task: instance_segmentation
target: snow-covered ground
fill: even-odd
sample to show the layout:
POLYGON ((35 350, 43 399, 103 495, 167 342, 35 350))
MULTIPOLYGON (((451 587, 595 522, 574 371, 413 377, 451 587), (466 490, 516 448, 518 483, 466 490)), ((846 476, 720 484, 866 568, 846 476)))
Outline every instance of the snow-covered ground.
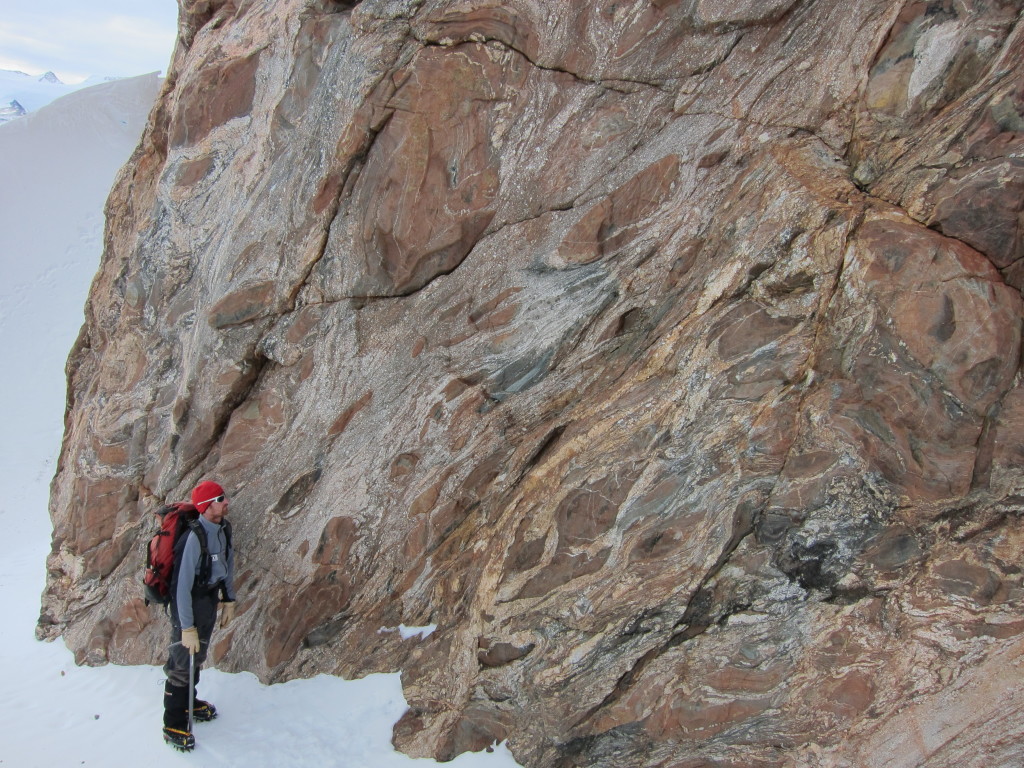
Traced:
MULTIPOLYGON (((82 308, 102 249, 102 206, 117 169, 128 158, 138 139, 160 82, 154 74, 100 85, 73 93, 30 115, 0 126, 0 362, 0 601, 0 766, 15 768, 63 768, 67 766, 199 766, 384 768, 437 765, 396 753, 390 745, 391 727, 406 709, 397 675, 376 675, 356 682, 327 677, 263 687, 252 675, 204 671, 201 695, 215 703, 222 715, 214 722, 196 725, 197 749, 191 754, 179 754, 163 744, 160 734, 163 673, 156 667, 78 668, 63 643, 40 643, 34 639, 51 528, 47 510, 48 490, 61 440, 65 396, 64 363, 83 320, 82 308)), ((460 768, 511 768, 518 765, 502 745, 492 753, 466 754, 447 764, 460 768)))

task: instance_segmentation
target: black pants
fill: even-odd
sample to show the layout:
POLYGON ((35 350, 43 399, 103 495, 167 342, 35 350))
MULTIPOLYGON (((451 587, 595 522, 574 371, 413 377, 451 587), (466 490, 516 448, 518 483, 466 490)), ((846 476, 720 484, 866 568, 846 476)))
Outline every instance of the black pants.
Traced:
MULTIPOLYGON (((166 675, 164 725, 182 730, 187 726, 190 654, 181 643, 182 630, 176 608, 172 603, 170 608, 171 622, 171 639, 167 662, 164 667, 166 675)), ((206 660, 212 634, 216 623, 218 596, 217 590, 194 590, 192 595, 193 615, 200 642, 200 649, 195 655, 195 685, 199 682, 201 664, 206 660)))

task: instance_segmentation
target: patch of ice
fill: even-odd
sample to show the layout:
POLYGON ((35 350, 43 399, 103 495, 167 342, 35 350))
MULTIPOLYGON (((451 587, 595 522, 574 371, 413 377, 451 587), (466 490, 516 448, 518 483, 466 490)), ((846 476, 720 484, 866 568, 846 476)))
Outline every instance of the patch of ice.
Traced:
POLYGON ((381 634, 399 632, 403 640, 417 637, 422 640, 430 636, 437 629, 436 625, 430 625, 419 627, 409 627, 401 623, 398 627, 388 627, 382 626, 376 633, 381 634))

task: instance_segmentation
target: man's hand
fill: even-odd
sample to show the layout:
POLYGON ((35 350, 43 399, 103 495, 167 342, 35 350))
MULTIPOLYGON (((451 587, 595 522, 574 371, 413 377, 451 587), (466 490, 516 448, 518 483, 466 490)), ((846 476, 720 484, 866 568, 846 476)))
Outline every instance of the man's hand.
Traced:
POLYGON ((191 654, 195 654, 199 652, 200 648, 200 642, 197 629, 193 627, 182 629, 182 635, 181 642, 184 648, 191 654))
POLYGON ((229 602, 220 603, 220 620, 219 625, 222 629, 227 627, 233 619, 235 614, 235 604, 234 600, 229 602))

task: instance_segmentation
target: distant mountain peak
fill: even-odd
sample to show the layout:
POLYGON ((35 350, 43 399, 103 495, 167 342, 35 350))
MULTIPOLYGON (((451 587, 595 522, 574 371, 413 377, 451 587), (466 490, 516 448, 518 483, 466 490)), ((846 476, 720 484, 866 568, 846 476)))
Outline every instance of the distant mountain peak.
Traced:
POLYGON ((25 115, 27 111, 16 99, 12 99, 5 105, 0 106, 0 124, 25 115))
POLYGON ((39 82, 45 82, 54 84, 63 85, 64 83, 51 71, 47 71, 46 73, 38 78, 39 82))

